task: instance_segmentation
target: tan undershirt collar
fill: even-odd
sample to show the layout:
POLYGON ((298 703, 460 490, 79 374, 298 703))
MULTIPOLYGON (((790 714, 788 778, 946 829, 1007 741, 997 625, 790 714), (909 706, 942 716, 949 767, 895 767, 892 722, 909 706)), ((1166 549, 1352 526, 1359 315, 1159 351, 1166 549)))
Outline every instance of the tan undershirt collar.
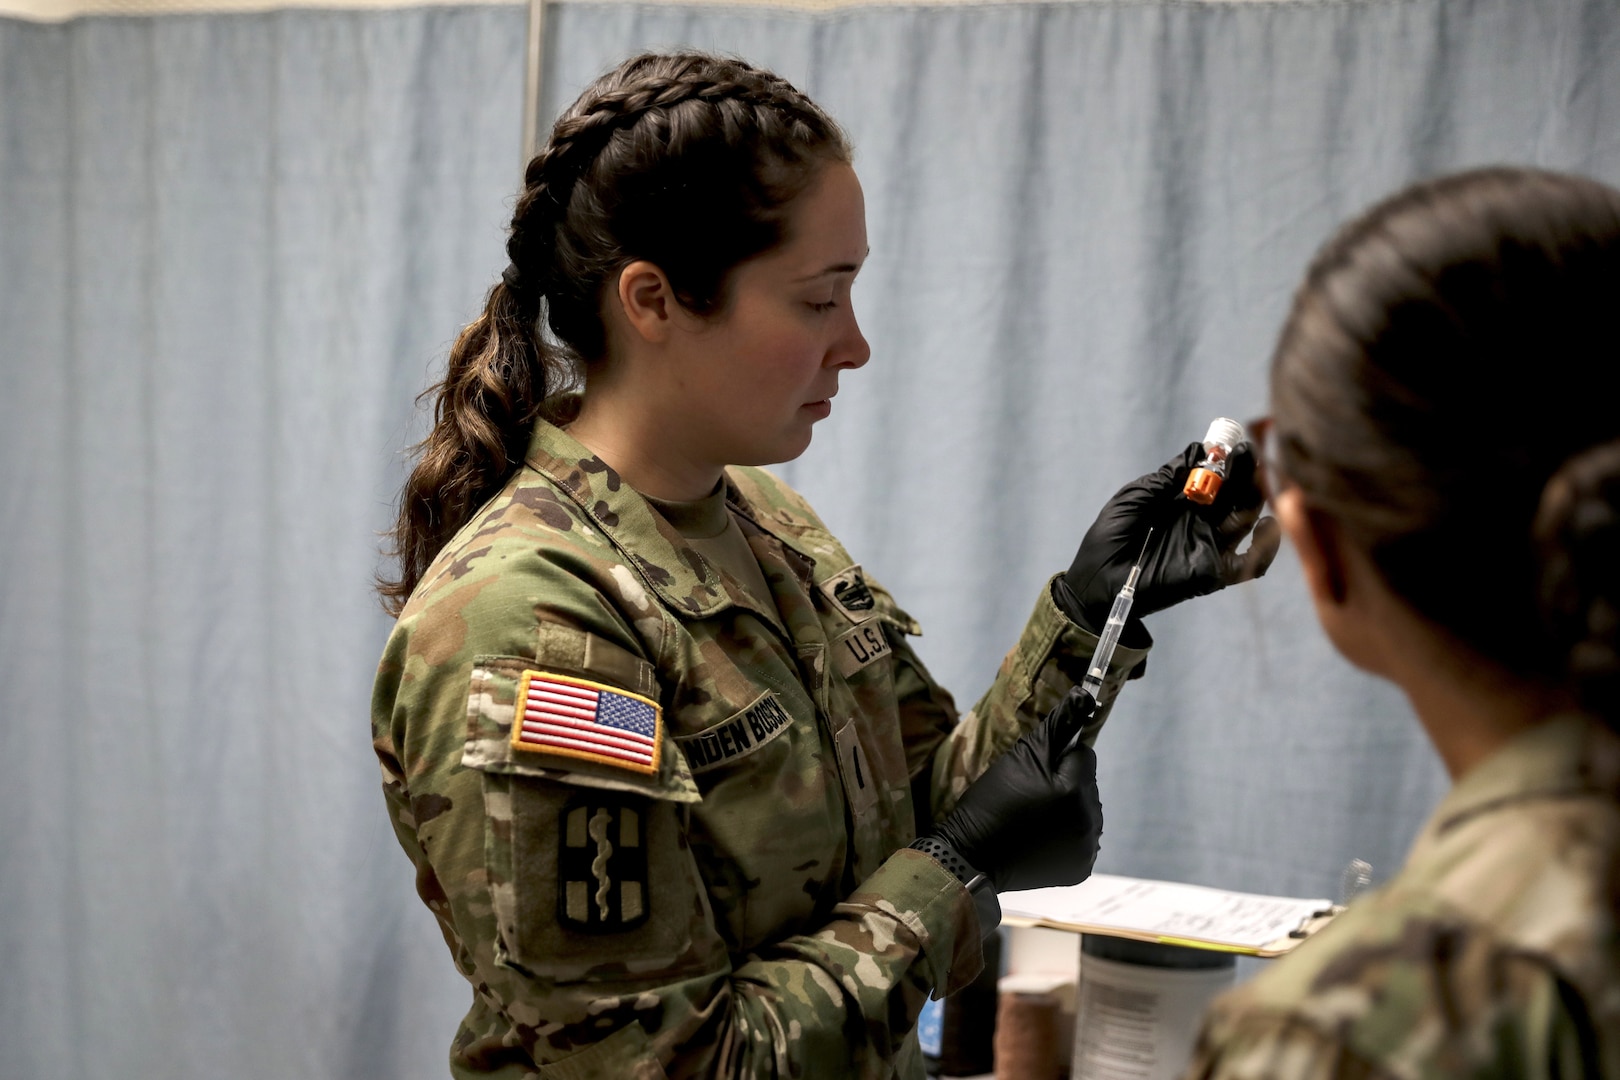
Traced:
POLYGON ((687 540, 713 539, 728 530, 729 518, 725 503, 725 490, 723 479, 710 493, 696 500, 674 502, 643 496, 649 504, 687 540))

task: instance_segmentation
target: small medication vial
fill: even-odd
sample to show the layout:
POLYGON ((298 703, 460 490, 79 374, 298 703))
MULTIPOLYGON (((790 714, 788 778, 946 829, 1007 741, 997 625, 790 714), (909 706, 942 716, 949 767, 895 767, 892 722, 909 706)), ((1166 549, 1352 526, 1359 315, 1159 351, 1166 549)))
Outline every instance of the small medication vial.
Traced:
POLYGON ((1201 465, 1190 472, 1182 493, 1191 501, 1207 506, 1213 502, 1228 471, 1228 461, 1237 444, 1245 439, 1245 432, 1241 423, 1223 417, 1213 420, 1203 440, 1205 456, 1201 465))

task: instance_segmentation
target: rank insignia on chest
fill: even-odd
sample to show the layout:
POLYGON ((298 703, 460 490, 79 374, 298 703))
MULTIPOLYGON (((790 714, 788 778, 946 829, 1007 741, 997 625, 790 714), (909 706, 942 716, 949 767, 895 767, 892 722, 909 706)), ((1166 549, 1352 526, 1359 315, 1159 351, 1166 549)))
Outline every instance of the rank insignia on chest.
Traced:
POLYGON ((576 796, 564 805, 559 821, 558 916, 561 926, 589 933, 607 933, 631 929, 645 922, 649 914, 645 800, 593 790, 576 796))
POLYGON ((525 670, 519 684, 510 742, 515 751, 553 755, 648 775, 656 774, 659 767, 663 712, 658 704, 644 697, 575 677, 525 670))
POLYGON ((819 587, 828 600, 851 621, 860 622, 871 618, 875 612, 876 600, 866 583, 860 565, 854 565, 822 582, 819 587))

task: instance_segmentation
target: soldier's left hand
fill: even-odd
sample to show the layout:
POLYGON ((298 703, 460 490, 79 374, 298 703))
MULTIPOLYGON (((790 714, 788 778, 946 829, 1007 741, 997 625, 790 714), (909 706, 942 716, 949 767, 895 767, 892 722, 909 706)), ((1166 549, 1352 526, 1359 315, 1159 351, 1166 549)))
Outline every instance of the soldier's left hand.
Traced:
POLYGON ((1265 499, 1255 479, 1255 457, 1249 443, 1240 443, 1231 457, 1229 471, 1213 504, 1206 508, 1181 495, 1187 475, 1203 460, 1203 445, 1194 442, 1163 467, 1125 485, 1107 502, 1083 539, 1071 567, 1059 581, 1054 595, 1070 617, 1093 632, 1101 631, 1114 600, 1140 553, 1149 527, 1155 532, 1135 592, 1131 621, 1173 605, 1264 574, 1278 551, 1281 534, 1273 517, 1260 518, 1265 499), (1246 551, 1238 549, 1252 530, 1252 539, 1246 551))

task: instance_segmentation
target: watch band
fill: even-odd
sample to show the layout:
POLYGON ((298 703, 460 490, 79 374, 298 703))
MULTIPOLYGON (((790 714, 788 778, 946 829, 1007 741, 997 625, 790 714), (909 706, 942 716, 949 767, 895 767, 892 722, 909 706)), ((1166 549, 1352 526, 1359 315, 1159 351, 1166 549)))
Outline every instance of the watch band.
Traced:
POLYGON ((957 878, 968 891, 974 903, 982 939, 995 932, 1001 920, 1002 914, 993 884, 987 875, 974 868, 949 843, 932 836, 925 836, 914 841, 908 846, 932 857, 957 878))
POLYGON ((950 844, 934 836, 925 836, 914 840, 909 847, 929 855, 939 862, 965 885, 974 878, 980 876, 979 872, 960 856, 950 844))

